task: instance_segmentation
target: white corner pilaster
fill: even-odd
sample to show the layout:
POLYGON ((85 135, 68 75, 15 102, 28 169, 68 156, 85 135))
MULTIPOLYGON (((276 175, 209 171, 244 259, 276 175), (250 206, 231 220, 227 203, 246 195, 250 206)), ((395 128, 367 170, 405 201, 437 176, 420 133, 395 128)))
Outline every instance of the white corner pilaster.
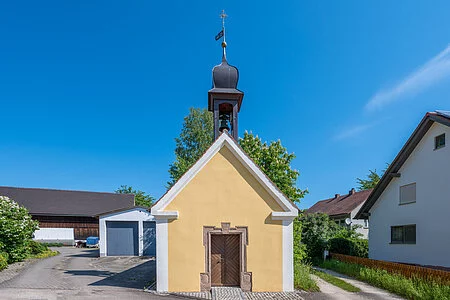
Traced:
POLYGON ((156 219, 156 234, 157 238, 156 251, 156 279, 157 283, 156 288, 158 292, 168 292, 168 219, 156 219))
POLYGON ((287 292, 294 291, 294 276, 293 253, 293 219, 288 220, 283 220, 282 223, 283 227, 282 231, 283 239, 283 244, 282 249, 283 247, 283 291, 287 292))
POLYGON ((100 218, 99 223, 99 248, 100 256, 102 256, 102 257, 107 255, 107 242, 106 221, 102 218, 100 218))

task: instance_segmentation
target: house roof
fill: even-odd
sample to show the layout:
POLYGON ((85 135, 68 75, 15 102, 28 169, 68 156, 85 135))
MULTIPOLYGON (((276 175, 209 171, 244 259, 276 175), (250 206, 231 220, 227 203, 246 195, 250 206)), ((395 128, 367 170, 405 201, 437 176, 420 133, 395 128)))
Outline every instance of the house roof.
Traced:
POLYGON ((295 218, 298 214, 298 208, 290 199, 281 192, 278 188, 250 158, 231 136, 225 130, 203 155, 153 206, 152 205, 151 212, 157 218, 178 218, 178 212, 174 211, 165 211, 165 209, 170 203, 202 169, 223 147, 227 147, 242 164, 255 178, 269 194, 273 197, 283 210, 282 212, 272 212, 272 219, 277 220, 290 219, 295 218))
POLYGON ((335 216, 339 215, 348 214, 352 212, 353 210, 366 201, 372 191, 372 189, 355 192, 353 188, 349 193, 344 195, 340 195, 336 194, 336 196, 332 198, 319 201, 307 210, 306 209, 306 213, 324 213, 330 216, 335 216))
POLYGON ((423 137, 427 132, 434 122, 436 122, 450 127, 450 111, 446 111, 436 110, 438 111, 426 113, 421 121, 395 158, 386 171, 375 188, 372 193, 355 216, 357 219, 367 218, 369 214, 369 211, 389 184, 393 177, 398 177, 398 173, 401 168, 423 137))
POLYGON ((134 195, 130 194, 122 194, 98 192, 77 191, 33 188, 24 188, 0 186, 0 196, 6 196, 12 199, 21 205, 27 208, 32 215, 78 216, 95 216, 104 212, 118 209, 127 208, 134 205, 134 195))

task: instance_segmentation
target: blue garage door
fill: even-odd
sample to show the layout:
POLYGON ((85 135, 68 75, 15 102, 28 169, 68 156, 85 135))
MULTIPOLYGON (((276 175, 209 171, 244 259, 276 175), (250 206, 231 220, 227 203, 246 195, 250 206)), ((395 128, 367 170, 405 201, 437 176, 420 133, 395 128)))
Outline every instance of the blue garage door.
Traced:
POLYGON ((143 237, 144 246, 143 255, 146 256, 156 256, 156 224, 155 222, 145 221, 147 222, 143 222, 143 231, 144 239, 143 237))
POLYGON ((106 221, 107 233, 107 256, 131 256, 138 255, 138 222, 126 221, 106 221))

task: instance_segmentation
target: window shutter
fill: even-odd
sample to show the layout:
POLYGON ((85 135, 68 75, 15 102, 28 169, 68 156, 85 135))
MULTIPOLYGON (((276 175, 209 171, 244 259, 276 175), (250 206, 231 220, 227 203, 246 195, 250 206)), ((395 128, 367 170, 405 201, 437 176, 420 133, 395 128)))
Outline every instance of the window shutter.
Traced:
POLYGON ((416 202, 416 183, 412 183, 412 184, 405 185, 400 187, 400 204, 403 204, 416 202))

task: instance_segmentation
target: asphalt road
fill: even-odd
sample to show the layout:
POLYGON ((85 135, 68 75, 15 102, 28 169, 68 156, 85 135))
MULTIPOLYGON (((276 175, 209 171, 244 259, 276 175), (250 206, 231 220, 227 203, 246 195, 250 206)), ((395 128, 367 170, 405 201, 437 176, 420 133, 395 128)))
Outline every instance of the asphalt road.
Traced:
POLYGON ((98 258, 98 249, 80 249, 68 247, 55 248, 62 253, 57 256, 40 260, 34 263, 27 264, 17 273, 11 275, 5 272, 1 281, 3 272, 0 272, 0 299, 42 300, 83 299, 168 299, 181 299, 174 296, 159 296, 143 291, 144 286, 148 285, 155 277, 155 261, 147 258, 131 257, 108 257, 98 258), (6 275, 13 278, 5 278, 6 275))

